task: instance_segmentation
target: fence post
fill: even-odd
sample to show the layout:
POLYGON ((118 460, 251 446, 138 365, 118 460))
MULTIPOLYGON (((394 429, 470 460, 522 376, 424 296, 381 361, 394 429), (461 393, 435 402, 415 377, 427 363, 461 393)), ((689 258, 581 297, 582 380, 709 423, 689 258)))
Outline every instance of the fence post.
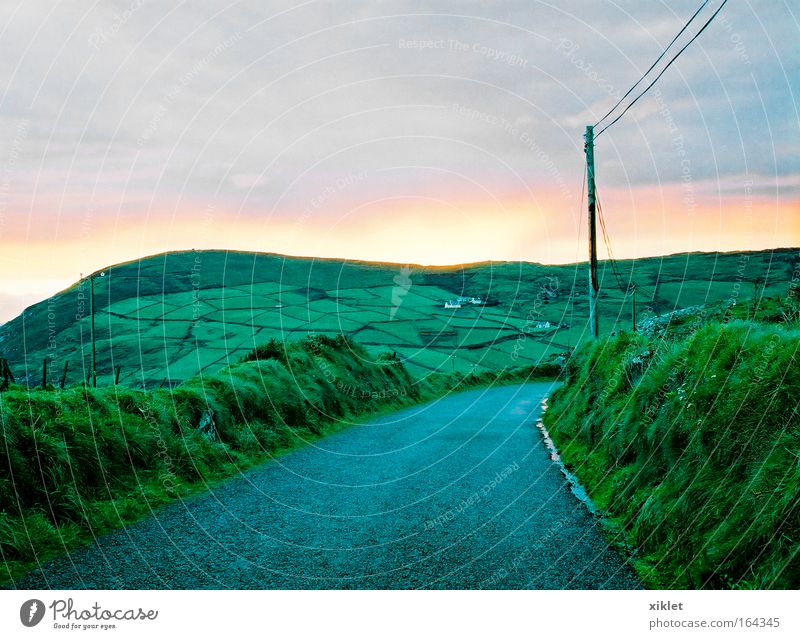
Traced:
POLYGON ((0 358, 0 379, 2 380, 0 383, 0 390, 6 390, 9 386, 10 382, 15 381, 8 365, 7 359, 3 358, 0 358))
POLYGON ((69 367, 69 360, 65 360, 64 366, 60 382, 60 388, 64 390, 67 375, 69 367))
POLYGON ((42 388, 45 389, 47 388, 47 365, 48 361, 46 357, 44 359, 43 357, 42 368, 42 388))
POLYGON ((115 375, 115 385, 119 385, 119 379, 121 370, 121 366, 117 366, 116 368, 115 375))

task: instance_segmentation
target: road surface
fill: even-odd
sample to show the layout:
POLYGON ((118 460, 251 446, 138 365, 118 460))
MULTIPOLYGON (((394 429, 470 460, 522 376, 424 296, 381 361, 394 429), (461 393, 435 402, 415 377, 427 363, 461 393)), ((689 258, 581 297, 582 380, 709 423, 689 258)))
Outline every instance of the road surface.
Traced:
POLYGON ((552 461, 535 424, 550 384, 537 383, 463 392, 358 425, 253 469, 205 494, 162 508, 156 515, 48 563, 17 582, 19 588, 167 589, 230 588, 406 588, 581 589, 641 587, 630 569, 604 540, 595 519, 573 495, 557 465, 552 461))

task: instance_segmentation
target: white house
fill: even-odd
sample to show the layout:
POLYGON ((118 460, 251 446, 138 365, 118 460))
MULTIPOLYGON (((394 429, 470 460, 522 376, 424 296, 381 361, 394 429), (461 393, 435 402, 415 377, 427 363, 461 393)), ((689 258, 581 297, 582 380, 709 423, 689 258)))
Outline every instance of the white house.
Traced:
POLYGON ((444 303, 444 308, 453 309, 460 308, 464 305, 468 304, 475 305, 482 305, 486 302, 480 297, 460 296, 456 298, 448 301, 444 303))
POLYGON ((467 304, 480 305, 484 303, 482 298, 478 297, 462 296, 454 300, 461 304, 467 304))

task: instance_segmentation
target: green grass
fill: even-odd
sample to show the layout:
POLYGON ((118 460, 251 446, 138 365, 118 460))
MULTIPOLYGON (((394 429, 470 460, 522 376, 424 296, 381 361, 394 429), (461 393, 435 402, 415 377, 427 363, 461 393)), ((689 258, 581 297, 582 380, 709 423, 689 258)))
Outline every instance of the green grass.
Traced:
MULTIPOLYGON (((553 395, 544 420, 565 461, 580 478, 599 507, 610 515, 612 534, 633 553, 634 562, 648 586, 666 588, 798 588, 800 582, 800 333, 796 324, 773 325, 735 318, 748 312, 744 307, 731 312, 712 307, 706 318, 690 314, 670 330, 656 330, 654 335, 623 334, 584 345, 568 362, 566 381, 553 395)), ((768 299, 762 314, 786 304, 768 299)))
POLYGON ((153 509, 174 499, 195 493, 275 456, 358 422, 368 415, 389 411, 453 391, 477 386, 554 378, 561 370, 554 364, 489 372, 436 374, 417 381, 391 352, 374 357, 359 344, 343 336, 333 338, 317 335, 295 342, 270 341, 218 372, 193 378, 173 390, 144 391, 121 387, 32 390, 16 386, 0 394, 0 583, 15 578, 46 559, 151 513, 153 509), (214 411, 214 433, 200 429, 208 410, 214 411))
MULTIPOLYGON (((527 343, 523 354, 531 364, 576 343, 585 335, 587 309, 585 265, 546 266, 537 264, 495 262, 453 267, 412 267, 409 287, 396 309, 393 301, 400 265, 289 258, 275 255, 216 251, 187 251, 154 256, 108 268, 104 277, 95 277, 97 313, 98 369, 102 385, 111 382, 114 366, 122 366, 121 383, 135 387, 159 385, 165 376, 181 382, 200 372, 212 374, 226 366, 223 349, 235 360, 266 339, 297 340, 314 333, 343 334, 363 341, 373 356, 388 348, 403 354, 409 371, 420 376, 436 369, 487 370, 515 365, 502 339, 524 330, 530 319, 547 320, 560 327, 527 343), (462 294, 490 296, 497 306, 444 311, 443 301, 462 294), (456 343, 478 346, 466 356, 452 356, 456 343), (427 338, 431 333, 447 337, 429 344, 427 338), (379 328, 380 332, 361 337, 361 331, 379 328), (551 295, 542 295, 543 286, 550 284, 551 295), (197 349, 201 357, 188 357, 197 349)), ((800 261, 796 248, 752 253, 696 253, 618 262, 622 281, 637 283, 639 319, 683 307, 730 299, 743 303, 753 297, 753 281, 768 276, 767 294, 783 293, 800 261)), ((65 360, 71 361, 70 384, 82 380, 90 364, 88 305, 88 285, 75 286, 28 309, 24 314, 0 327, 0 356, 6 357, 19 380, 33 386, 40 381, 42 358, 51 358, 53 371, 59 371, 65 360)), ((631 325, 631 299, 621 292, 608 263, 601 263, 600 325, 604 334, 631 325)))

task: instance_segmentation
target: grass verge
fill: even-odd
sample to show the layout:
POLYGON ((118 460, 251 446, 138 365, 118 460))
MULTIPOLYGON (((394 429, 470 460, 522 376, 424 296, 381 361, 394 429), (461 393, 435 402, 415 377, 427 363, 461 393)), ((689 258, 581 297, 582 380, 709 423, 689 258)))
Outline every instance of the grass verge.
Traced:
POLYGON ((13 389, 0 395, 1 440, 0 457, 0 582, 6 585, 41 562, 150 514, 156 507, 206 489, 253 466, 376 414, 432 399, 452 391, 494 384, 554 378, 561 370, 554 365, 503 370, 497 373, 429 375, 423 382, 413 378, 394 354, 371 357, 363 347, 344 337, 315 336, 291 343, 272 341, 248 354, 241 362, 210 376, 197 377, 174 389, 147 392, 120 387, 43 390, 13 389))
POLYGON ((676 339, 624 334, 585 344, 568 362, 565 383, 553 393, 544 420, 564 459, 586 487, 595 503, 610 515, 612 536, 631 549, 635 565, 647 585, 660 588, 798 588, 800 582, 800 332, 788 328, 735 320, 728 323, 712 322, 676 339))

